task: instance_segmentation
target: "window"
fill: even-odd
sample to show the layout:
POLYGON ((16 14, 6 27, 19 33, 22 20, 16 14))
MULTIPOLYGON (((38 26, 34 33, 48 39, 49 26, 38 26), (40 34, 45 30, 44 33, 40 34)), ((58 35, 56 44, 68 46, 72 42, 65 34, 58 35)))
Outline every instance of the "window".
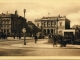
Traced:
POLYGON ((7 21, 7 24, 9 24, 9 21, 7 21))
POLYGON ((56 22, 54 22, 54 25, 56 25, 56 22))
POLYGON ((43 21, 42 24, 43 26, 43 21))
POLYGON ((9 32, 9 29, 7 29, 7 32, 9 32))
POLYGON ((3 28, 3 25, 2 26, 3 28))
POLYGON ((41 25, 44 26, 44 22, 41 22, 41 25))
POLYGON ((6 29, 4 29, 4 34, 6 31, 6 29))
POLYGON ((4 21, 1 22, 4 23, 4 21))
POLYGON ((52 20, 52 25, 54 25, 54 22, 52 20))
POLYGON ((0 30, 3 32, 3 29, 0 30))
POLYGON ((62 22, 59 22, 59 25, 62 26, 62 22))
POLYGON ((6 24, 6 21, 4 21, 4 24, 6 24))
POLYGON ((59 33, 62 33, 62 31, 59 31, 59 33))
POLYGON ((44 26, 47 27, 47 22, 44 22, 44 26))
POLYGON ((6 25, 3 26, 6 27, 6 25))
POLYGON ((9 25, 6 26, 9 27, 9 25))
POLYGON ((54 27, 54 21, 52 21, 52 27, 54 27))
POLYGON ((45 25, 47 25, 47 22, 45 22, 45 25))
POLYGON ((51 22, 48 22, 48 27, 52 26, 51 25, 51 22))

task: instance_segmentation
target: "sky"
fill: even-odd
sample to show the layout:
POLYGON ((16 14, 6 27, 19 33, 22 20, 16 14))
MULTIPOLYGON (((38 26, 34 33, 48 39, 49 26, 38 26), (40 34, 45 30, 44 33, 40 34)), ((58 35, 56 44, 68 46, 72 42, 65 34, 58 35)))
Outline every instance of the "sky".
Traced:
POLYGON ((58 16, 60 14, 62 16, 66 16, 71 22, 71 28, 73 25, 80 24, 80 0, 0 0, 0 14, 3 13, 7 13, 8 10, 8 13, 13 13, 14 15, 16 9, 18 11, 18 15, 23 16, 24 16, 24 14, 23 10, 26 9, 25 17, 29 22, 29 20, 33 22, 34 22, 35 19, 38 19, 43 17, 44 16, 58 16), (47 14, 50 13, 49 15, 47 14))

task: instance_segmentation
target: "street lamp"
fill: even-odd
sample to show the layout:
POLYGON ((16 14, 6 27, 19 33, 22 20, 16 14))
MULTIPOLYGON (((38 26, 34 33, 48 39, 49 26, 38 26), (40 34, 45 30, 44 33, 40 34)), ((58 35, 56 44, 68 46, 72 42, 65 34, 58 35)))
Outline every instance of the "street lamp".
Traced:
POLYGON ((23 27, 22 31, 24 34, 24 45, 26 45, 25 36, 26 29, 24 28, 23 27))
POLYGON ((24 11, 24 19, 25 17, 26 9, 22 10, 24 11))

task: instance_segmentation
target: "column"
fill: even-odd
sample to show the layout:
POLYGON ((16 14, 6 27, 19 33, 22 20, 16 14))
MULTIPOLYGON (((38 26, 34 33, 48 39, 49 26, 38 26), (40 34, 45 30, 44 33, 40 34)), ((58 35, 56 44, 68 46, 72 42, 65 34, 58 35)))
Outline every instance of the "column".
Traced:
POLYGON ((46 21, 47 28, 46 26, 47 29, 48 26, 48 22, 46 21))
POLYGON ((55 34, 55 28, 54 30, 54 36, 55 34))
POLYGON ((49 34, 47 32, 47 28, 46 30, 46 34, 49 34))
POLYGON ((57 36, 58 34, 58 19, 56 23, 57 29, 57 36))
POLYGON ((11 31, 11 29, 9 29, 10 36, 12 34, 11 31))
POLYGON ((51 29, 49 29, 50 31, 51 34, 51 29))
POLYGON ((54 33, 54 28, 53 30, 53 35, 54 33))

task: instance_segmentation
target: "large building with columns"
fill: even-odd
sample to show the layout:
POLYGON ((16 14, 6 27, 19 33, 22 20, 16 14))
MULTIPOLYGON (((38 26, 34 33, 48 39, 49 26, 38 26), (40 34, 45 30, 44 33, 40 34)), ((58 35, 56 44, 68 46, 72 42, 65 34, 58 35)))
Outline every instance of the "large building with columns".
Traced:
POLYGON ((60 34, 61 35, 62 34, 62 30, 69 29, 70 29, 70 20, 68 19, 64 16, 62 18, 59 14, 59 16, 53 17, 42 17, 41 19, 37 19, 36 18, 35 23, 38 28, 42 29, 42 33, 47 34, 51 34, 49 33, 56 34, 60 34))

